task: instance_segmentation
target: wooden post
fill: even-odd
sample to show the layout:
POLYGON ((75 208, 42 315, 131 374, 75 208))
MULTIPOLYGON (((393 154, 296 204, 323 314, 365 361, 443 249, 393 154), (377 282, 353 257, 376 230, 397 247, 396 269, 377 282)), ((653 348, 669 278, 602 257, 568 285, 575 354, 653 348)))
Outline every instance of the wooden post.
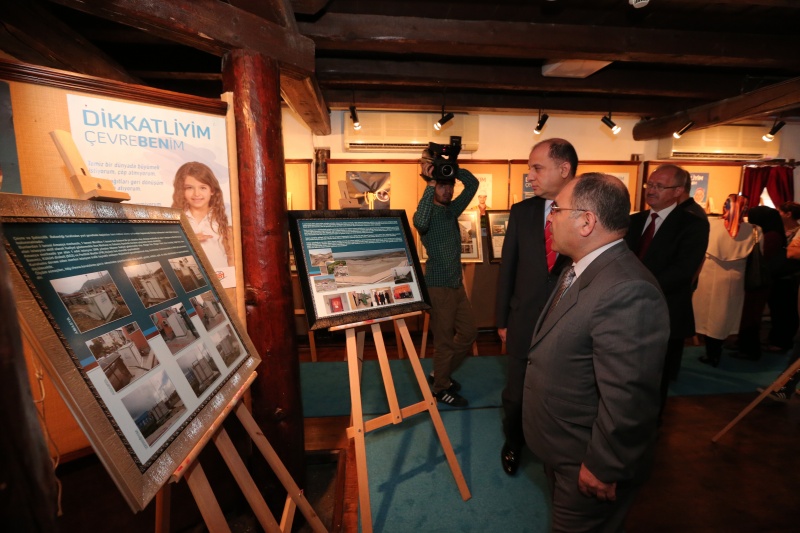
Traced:
POLYGON ((256 384, 252 387, 253 401, 253 416, 268 438, 286 467, 301 487, 305 485, 303 423, 299 377, 299 360, 297 351, 294 320, 294 308, 289 263, 288 221, 286 210, 286 190, 281 119, 279 68, 275 60, 251 51, 234 50, 223 57, 223 82, 225 90, 233 93, 236 125, 244 281, 247 331, 262 359, 256 384))

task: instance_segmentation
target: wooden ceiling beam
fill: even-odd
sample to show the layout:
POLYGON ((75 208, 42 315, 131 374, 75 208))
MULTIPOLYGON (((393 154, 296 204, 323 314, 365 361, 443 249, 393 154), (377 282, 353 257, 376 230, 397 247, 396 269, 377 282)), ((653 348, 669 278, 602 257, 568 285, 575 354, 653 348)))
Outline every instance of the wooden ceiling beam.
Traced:
POLYGON ((224 2, 213 0, 200 0, 193 2, 185 2, 178 0, 50 0, 55 3, 128 26, 132 26, 170 41, 174 41, 219 56, 234 49, 246 49, 261 53, 278 61, 281 67, 303 73, 313 73, 315 48, 310 39, 224 2))
POLYGON ((693 130, 731 123, 758 116, 780 114, 800 107, 800 77, 772 85, 714 103, 699 106, 658 118, 642 121, 636 124, 633 130, 633 138, 640 141, 667 137, 690 121, 694 121, 693 130))
POLYGON ((670 71, 655 69, 627 70, 608 67, 584 79, 547 77, 542 75, 540 66, 500 66, 425 62, 417 61, 410 62, 325 58, 318 58, 317 63, 317 78, 326 89, 340 88, 399 87, 434 87, 451 89, 456 88, 521 91, 596 93, 623 95, 637 95, 660 96, 672 98, 694 98, 717 99, 740 93, 744 80, 741 75, 722 73, 694 73, 690 76, 670 71))
POLYGON ((726 67, 781 68, 800 69, 800 56, 795 51, 797 43, 794 36, 773 36, 768 40, 759 35, 701 32, 667 29, 621 28, 614 27, 514 22, 449 20, 391 16, 326 13, 315 22, 298 23, 299 32, 313 39, 318 50, 340 50, 394 54, 417 54, 431 56, 508 58, 525 59, 555 58, 560 59, 585 59, 726 67))
POLYGON ((307 15, 315 15, 323 9, 328 4, 330 0, 291 0, 294 12, 297 13, 307 15))
MULTIPOLYGON (((254 51, 275 59, 281 67, 281 79, 292 86, 283 92, 285 97, 297 100, 286 102, 302 116, 311 119, 307 123, 314 133, 322 135, 330 134, 330 118, 324 101, 313 101, 322 95, 314 76, 314 64, 315 48, 311 40, 290 29, 224 2, 213 0, 199 0, 189 3, 178 0, 51 0, 55 3, 128 26, 132 26, 170 41, 174 41, 219 56, 236 49, 245 49, 254 51)), ((273 8, 284 0, 270 0, 273 8)))
MULTIPOLYGON (((673 113, 677 110, 698 105, 703 100, 689 99, 639 98, 627 97, 613 100, 601 95, 596 96, 559 94, 545 98, 536 95, 516 94, 486 94, 448 91, 446 97, 446 110, 454 112, 492 113, 508 112, 537 114, 538 110, 545 107, 548 112, 576 113, 580 114, 597 113, 598 119, 611 109, 615 115, 644 116, 659 112, 663 114, 673 113)), ((406 91, 376 90, 362 91, 358 90, 322 89, 326 100, 332 109, 346 109, 355 103, 359 110, 391 110, 437 112, 441 110, 442 102, 442 91, 426 90, 410 90, 406 91)))
POLYGON ((280 81, 282 97, 287 104, 309 127, 314 134, 323 136, 331 133, 331 129, 329 109, 320 87, 315 78, 307 77, 296 78, 282 72, 280 81))
POLYGON ((289 0, 227 0, 231 5, 258 16, 264 19, 296 32, 297 28, 293 8, 289 0))
POLYGON ((36 0, 3 0, 0 4, 0 49, 19 60, 36 65, 50 67, 123 82, 141 84, 141 80, 128 73, 124 68, 95 46, 55 17, 36 0))

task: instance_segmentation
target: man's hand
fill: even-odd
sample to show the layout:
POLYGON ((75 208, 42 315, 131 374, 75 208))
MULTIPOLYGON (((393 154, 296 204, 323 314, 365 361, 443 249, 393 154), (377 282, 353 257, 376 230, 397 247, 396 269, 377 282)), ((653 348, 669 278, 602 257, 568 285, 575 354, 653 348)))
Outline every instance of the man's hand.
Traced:
POLYGON ((497 333, 503 343, 507 342, 506 341, 507 332, 507 328, 498 328, 497 333))
POLYGON ((435 188, 437 184, 437 180, 432 179, 428 181, 428 186, 434 187, 435 188))
POLYGON ((601 481, 597 478, 588 470, 584 464, 581 464, 578 482, 578 487, 581 493, 587 497, 593 497, 601 501, 616 501, 616 483, 607 484, 601 481))
POLYGON ((435 186, 435 180, 430 179, 433 175, 434 165, 429 161, 421 161, 421 172, 423 176, 429 178, 429 185, 435 186))

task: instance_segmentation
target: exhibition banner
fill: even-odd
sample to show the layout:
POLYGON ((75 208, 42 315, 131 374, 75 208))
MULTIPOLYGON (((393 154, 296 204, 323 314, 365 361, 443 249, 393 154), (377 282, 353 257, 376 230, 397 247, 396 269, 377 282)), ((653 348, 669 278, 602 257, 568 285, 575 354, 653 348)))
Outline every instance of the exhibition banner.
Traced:
POLYGON ((234 254, 228 157, 225 117, 156 106, 68 93, 67 98, 71 137, 92 176, 110 180, 118 191, 129 193, 134 204, 170 207, 179 209, 186 214, 223 287, 235 287, 234 254))

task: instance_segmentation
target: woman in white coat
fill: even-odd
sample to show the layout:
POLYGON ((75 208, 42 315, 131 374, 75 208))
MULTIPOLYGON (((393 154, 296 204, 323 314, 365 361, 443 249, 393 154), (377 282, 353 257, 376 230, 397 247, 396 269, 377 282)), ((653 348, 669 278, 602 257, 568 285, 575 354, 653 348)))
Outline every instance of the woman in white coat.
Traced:
POLYGON ((745 294, 744 277, 747 258, 755 243, 754 232, 759 232, 758 241, 762 241, 758 227, 742 221, 747 209, 747 198, 732 193, 726 201, 722 217, 709 220, 710 226, 709 242, 704 262, 700 274, 697 288, 693 295, 693 306, 695 317, 696 333, 705 335, 706 354, 700 357, 701 362, 717 367, 721 358, 723 341, 730 335, 738 332, 745 294))

